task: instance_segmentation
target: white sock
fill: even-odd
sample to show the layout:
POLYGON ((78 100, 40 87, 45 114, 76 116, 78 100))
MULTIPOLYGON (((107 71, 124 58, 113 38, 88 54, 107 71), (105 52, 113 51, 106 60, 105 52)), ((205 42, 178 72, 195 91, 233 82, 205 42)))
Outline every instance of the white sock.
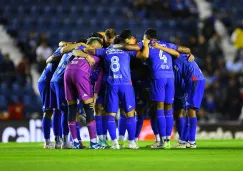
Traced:
POLYGON ((166 140, 170 141, 170 136, 166 136, 166 140))
POLYGON ((181 144, 185 144, 187 142, 185 141, 179 140, 180 145, 181 144))
POLYGON ((76 138, 72 141, 75 142, 79 142, 77 138, 76 138))
POLYGON ((120 135, 119 138, 120 141, 124 141, 124 136, 120 135))
POLYGON ((155 135, 156 141, 156 142, 160 142, 160 138, 159 134, 157 134, 155 135))
POLYGON ((68 135, 64 135, 64 140, 63 138, 64 142, 64 143, 68 143, 69 141, 68 135))
POLYGON ((129 139, 129 144, 134 144, 136 142, 133 140, 130 141, 129 139))
POLYGON ((189 141, 190 144, 195 144, 195 141, 189 141))
POLYGON ((98 138, 101 140, 103 140, 103 135, 98 135, 98 138))
POLYGON ((90 140, 92 143, 97 143, 97 138, 94 138, 90 140))
POLYGON ((115 145, 119 144, 117 139, 115 139, 114 141, 113 139, 113 144, 117 144, 115 145))
POLYGON ((44 142, 45 140, 45 144, 49 144, 50 143, 50 139, 45 139, 44 142))
POLYGON ((108 135, 103 135, 103 140, 105 140, 106 142, 107 136, 108 135))
POLYGON ((138 138, 135 138, 135 142, 138 142, 138 138))

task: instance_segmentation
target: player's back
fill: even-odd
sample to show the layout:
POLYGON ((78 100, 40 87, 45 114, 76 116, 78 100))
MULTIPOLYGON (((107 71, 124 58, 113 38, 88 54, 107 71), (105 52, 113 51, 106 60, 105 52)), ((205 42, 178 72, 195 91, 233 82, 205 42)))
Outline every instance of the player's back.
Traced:
POLYGON ((198 65, 195 61, 189 62, 188 59, 188 54, 180 54, 180 57, 179 58, 174 60, 174 63, 181 68, 181 71, 183 76, 185 80, 193 79, 194 81, 197 80, 203 80, 204 78, 204 76, 201 70, 198 65))
POLYGON ((108 84, 113 85, 131 84, 130 64, 130 56, 135 56, 135 52, 133 51, 125 51, 113 48, 111 45, 110 47, 106 48, 104 57, 105 69, 105 75, 107 76, 107 80, 108 84))
MULTIPOLYGON (((174 78, 174 76, 172 64, 172 56, 166 52, 163 51, 159 49, 155 48, 150 45, 149 46, 149 56, 148 60, 147 60, 150 67, 152 73, 152 77, 153 79, 168 78, 174 78)), ((160 41, 158 41, 159 44, 163 46, 167 46, 166 45, 164 42, 160 41)))
POLYGON ((61 59, 56 70, 53 75, 52 80, 53 81, 58 81, 56 82, 60 81, 63 82, 64 77, 64 73, 68 64, 71 62, 69 61, 72 61, 74 57, 72 54, 72 52, 71 52, 64 54, 61 59))
MULTIPOLYGON (((56 61, 54 62, 48 63, 46 66, 39 79, 39 81, 45 81, 49 82, 51 79, 58 65, 58 62, 56 61)), ((57 48, 55 52, 51 55, 54 56, 62 56, 61 49, 61 47, 57 48)))
POLYGON ((97 57, 92 55, 93 59, 95 60, 95 64, 91 67, 88 62, 85 58, 75 57, 68 65, 66 69, 68 70, 72 70, 72 69, 74 70, 79 69, 77 70, 82 70, 82 71, 90 74, 97 68, 100 63, 101 59, 97 57))

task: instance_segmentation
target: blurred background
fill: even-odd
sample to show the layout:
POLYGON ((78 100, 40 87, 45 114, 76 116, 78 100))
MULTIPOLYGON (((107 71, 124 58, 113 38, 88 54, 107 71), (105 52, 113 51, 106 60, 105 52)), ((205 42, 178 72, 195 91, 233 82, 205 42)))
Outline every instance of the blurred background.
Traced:
POLYGON ((21 120, 26 119, 36 119, 42 116, 41 110, 42 106, 39 97, 37 89, 37 81, 45 65, 45 61, 57 47, 59 41, 63 40, 68 41, 75 41, 82 37, 87 37, 92 32, 99 31, 103 31, 109 28, 115 28, 117 33, 126 28, 130 28, 137 39, 142 39, 143 33, 147 28, 151 27, 156 29, 160 39, 180 45, 184 45, 190 47, 194 55, 206 78, 207 84, 201 109, 198 114, 200 123, 235 125, 240 124, 243 119, 243 4, 243 0, 111 0, 8 0, 0 0, 0 104, 0 119, 5 120, 17 119, 21 120))

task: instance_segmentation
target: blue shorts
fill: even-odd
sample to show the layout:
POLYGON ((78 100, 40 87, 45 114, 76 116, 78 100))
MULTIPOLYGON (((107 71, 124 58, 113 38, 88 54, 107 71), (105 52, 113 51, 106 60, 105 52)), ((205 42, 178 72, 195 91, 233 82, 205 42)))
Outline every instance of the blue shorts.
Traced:
POLYGON ((104 106, 105 92, 105 86, 102 86, 102 87, 99 92, 98 97, 96 101, 97 104, 102 104, 100 105, 104 106))
POLYGON ((54 101, 51 105, 52 108, 62 109, 62 107, 67 105, 67 103, 65 97, 64 84, 59 82, 53 81, 52 80, 50 84, 51 86, 51 99, 55 99, 56 100, 56 104, 54 101))
POLYGON ((38 81, 38 88, 40 95, 41 100, 43 105, 42 109, 44 113, 47 109, 51 109, 51 104, 53 100, 51 99, 50 94, 51 93, 50 82, 53 74, 57 66, 55 63, 53 64, 48 64, 47 66, 42 73, 38 81))
POLYGON ((187 95, 187 102, 186 100, 187 104, 187 109, 190 108, 196 108, 194 109, 199 110, 201 105, 202 100, 204 95, 204 91, 206 83, 206 81, 204 80, 199 80, 195 81, 191 80, 188 84, 187 82, 186 90, 187 89, 186 91, 187 95))
POLYGON ((173 104, 174 96, 174 78, 163 78, 159 79, 155 79, 151 80, 151 84, 150 95, 152 101, 159 102, 163 102, 167 104, 173 104))
POLYGON ((105 111, 109 113, 117 113, 117 112, 119 108, 119 102, 121 106, 121 107, 126 113, 132 111, 134 108, 135 110, 135 97, 134 90, 132 85, 128 84, 129 85, 118 85, 108 86, 106 87, 105 98, 105 111))
POLYGON ((174 100, 173 109, 176 110, 182 109, 186 109, 186 95, 187 97, 186 92, 185 85, 184 81, 180 82, 176 82, 176 79, 175 82, 175 93, 174 100))
POLYGON ((149 80, 132 80, 135 93, 135 98, 136 106, 137 110, 139 108, 144 108, 147 104, 148 106, 149 100, 150 83, 149 80))

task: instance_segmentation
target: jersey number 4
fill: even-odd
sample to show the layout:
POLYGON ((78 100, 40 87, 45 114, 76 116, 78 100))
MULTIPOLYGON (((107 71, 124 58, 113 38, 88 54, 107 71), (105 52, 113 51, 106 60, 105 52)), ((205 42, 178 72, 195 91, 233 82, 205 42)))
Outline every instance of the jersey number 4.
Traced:
POLYGON ((163 51, 161 49, 159 53, 160 60, 163 60, 165 64, 166 62, 167 64, 167 59, 166 55, 163 55, 163 51))

